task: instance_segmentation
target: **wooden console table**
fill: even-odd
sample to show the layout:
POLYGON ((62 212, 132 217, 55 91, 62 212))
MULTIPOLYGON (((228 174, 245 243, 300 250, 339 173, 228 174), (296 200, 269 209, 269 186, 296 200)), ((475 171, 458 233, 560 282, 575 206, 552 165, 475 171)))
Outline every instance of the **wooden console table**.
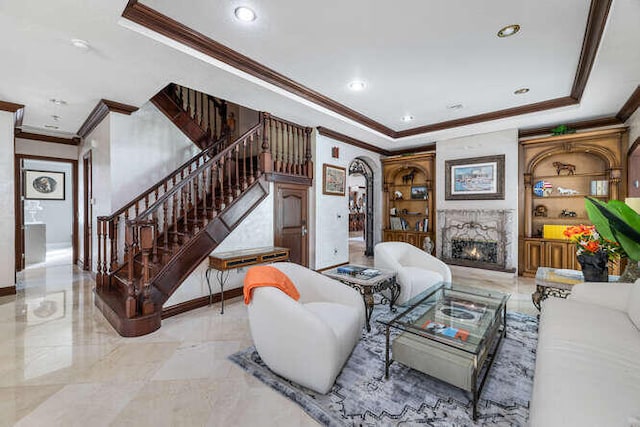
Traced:
POLYGON ((212 270, 216 270, 216 277, 221 290, 221 314, 224 314, 224 289, 230 270, 252 265, 282 261, 287 261, 289 258, 289 248, 277 247, 262 247, 257 248, 224 252, 213 254, 209 256, 209 265, 205 274, 206 279, 209 292, 209 305, 211 305, 213 296, 210 281, 210 277, 212 270))

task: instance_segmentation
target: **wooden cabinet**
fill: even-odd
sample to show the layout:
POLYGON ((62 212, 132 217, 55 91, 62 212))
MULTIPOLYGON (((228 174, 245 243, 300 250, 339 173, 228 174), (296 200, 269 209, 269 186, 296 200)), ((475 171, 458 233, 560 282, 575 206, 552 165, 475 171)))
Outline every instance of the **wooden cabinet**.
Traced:
MULTIPOLYGON (((584 197, 589 196, 603 200, 624 199, 626 192, 626 160, 627 128, 612 129, 525 140, 520 140, 520 164, 523 189, 519 200, 521 252, 519 270, 522 275, 534 277, 539 266, 559 268, 579 269, 575 245, 565 240, 551 239, 544 235, 545 225, 567 225, 590 224, 585 208, 584 197)), ((620 268, 611 266, 609 271, 615 274, 620 268)))
POLYGON ((435 153, 429 152, 415 155, 391 157, 382 160, 384 177, 383 236, 383 241, 401 241, 422 248, 424 240, 427 236, 435 243, 434 187, 435 159, 435 153))

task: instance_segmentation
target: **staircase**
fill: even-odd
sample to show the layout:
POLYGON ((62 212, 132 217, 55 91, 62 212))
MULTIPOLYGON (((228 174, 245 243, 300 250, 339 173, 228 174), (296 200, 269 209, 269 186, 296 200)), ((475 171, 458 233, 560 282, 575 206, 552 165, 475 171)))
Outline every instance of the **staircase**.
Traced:
POLYGON ((227 123, 227 101, 175 84, 171 83, 151 99, 152 103, 161 111, 188 137, 200 148, 204 149, 230 133, 227 123))
MULTIPOLYGON (((310 145, 310 129, 261 113, 259 122, 234 141, 229 142, 222 129, 222 137, 213 142, 206 143, 207 147, 172 173, 111 215, 98 217, 97 228, 97 243, 98 247, 95 304, 121 336, 140 336, 160 328, 163 305, 181 284, 269 193, 269 181, 279 181, 311 183, 313 166, 310 145)), ((185 128, 197 126, 202 129, 198 117, 205 114, 197 103, 192 112, 187 105, 175 117, 187 115, 193 123, 181 122, 185 128)), ((208 138, 218 131, 210 125, 205 132, 208 138)))

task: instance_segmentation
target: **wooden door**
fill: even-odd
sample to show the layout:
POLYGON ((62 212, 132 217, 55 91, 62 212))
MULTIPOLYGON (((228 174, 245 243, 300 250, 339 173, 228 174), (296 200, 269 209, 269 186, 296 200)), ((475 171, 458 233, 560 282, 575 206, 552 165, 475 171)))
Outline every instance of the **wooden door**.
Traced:
POLYGON ((83 202, 84 221, 83 238, 83 269, 87 271, 91 271, 92 265, 92 192, 92 152, 88 151, 83 157, 83 191, 84 195, 83 202))
POLYGON ((275 186, 276 191, 274 207, 274 221, 275 227, 274 244, 278 246, 290 248, 290 261, 304 266, 308 266, 308 186, 292 184, 278 183, 275 186))
POLYGON ((24 161, 20 156, 16 156, 14 161, 15 197, 15 271, 18 272, 24 270, 25 266, 25 251, 24 218, 24 204, 23 165, 24 161))

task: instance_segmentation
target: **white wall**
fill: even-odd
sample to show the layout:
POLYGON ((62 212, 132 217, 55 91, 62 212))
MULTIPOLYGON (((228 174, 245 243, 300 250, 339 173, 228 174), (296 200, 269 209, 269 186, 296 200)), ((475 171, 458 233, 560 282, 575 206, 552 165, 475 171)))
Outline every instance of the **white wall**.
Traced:
POLYGON ((20 138, 16 138, 15 153, 19 154, 39 156, 59 158, 77 160, 78 156, 79 148, 78 146, 63 144, 38 141, 20 138))
POLYGON ((15 285, 15 226, 14 193, 14 114, 9 112, 0 111, 0 206, 3 206, 0 210, 0 287, 9 287, 15 285))
POLYGON ((318 134, 314 131, 315 138, 314 161, 314 186, 310 203, 310 223, 314 225, 314 229, 309 231, 313 241, 310 253, 310 268, 320 269, 347 262, 349 258, 348 237, 348 189, 344 196, 323 195, 323 163, 343 167, 348 171, 349 164, 357 157, 364 158, 374 171, 374 187, 373 191, 374 205, 374 244, 381 240, 382 220, 382 179, 380 155, 318 134), (339 158, 335 159, 331 155, 331 147, 339 147, 339 158))
MULTIPOLYGON (((518 223, 518 185, 519 181, 518 172, 518 157, 519 145, 517 128, 503 131, 441 141, 437 141, 436 150, 436 210, 453 209, 511 209, 515 211, 512 241, 517 243, 518 223), (505 200, 476 200, 472 201, 460 200, 445 200, 445 160, 459 159, 505 154, 505 200)), ((511 258, 517 265, 518 255, 517 244, 513 244, 511 258)), ((438 246, 441 241, 440 230, 440 224, 437 224, 436 239, 438 246)))
MULTIPOLYGON (((274 218, 274 184, 270 182, 270 194, 245 219, 212 253, 216 253, 269 246, 273 246, 274 242, 273 222, 274 218)), ((164 305, 166 307, 200 297, 209 295, 205 274, 208 264, 208 259, 198 266, 194 272, 189 276, 164 305)), ((246 268, 230 270, 225 290, 227 290, 243 286, 243 280, 246 272, 246 268)), ((213 270, 210 279, 213 294, 221 292, 216 278, 216 271, 213 270)))
POLYGON ((111 205, 114 210, 119 209, 145 190, 173 171, 179 166, 194 156, 199 150, 171 121, 152 104, 148 102, 137 111, 130 115, 114 113, 109 114, 111 122, 110 133, 111 179, 111 205))
MULTIPOLYGON (((25 159, 23 169, 39 170, 43 171, 62 172, 65 176, 65 200, 34 200, 43 210, 36 211, 35 215, 36 222, 42 222, 46 224, 46 240, 47 246, 54 245, 64 245, 71 246, 72 241, 73 219, 73 188, 72 165, 68 163, 25 159)), ((24 222, 31 222, 31 216, 25 208, 24 217, 24 222)))

